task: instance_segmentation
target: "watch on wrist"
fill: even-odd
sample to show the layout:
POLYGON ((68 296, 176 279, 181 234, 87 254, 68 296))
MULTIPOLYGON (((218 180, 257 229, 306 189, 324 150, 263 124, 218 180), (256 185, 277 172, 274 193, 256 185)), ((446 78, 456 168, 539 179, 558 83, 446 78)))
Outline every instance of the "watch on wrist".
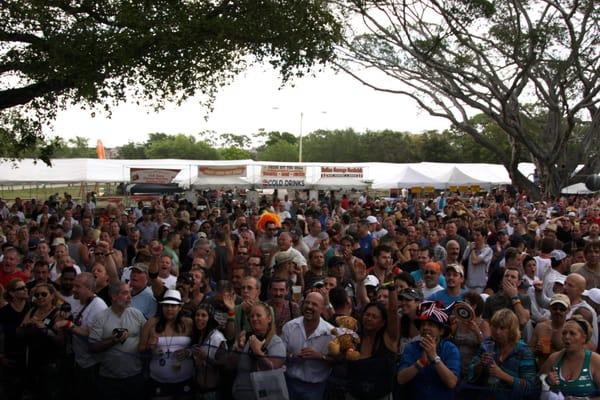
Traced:
POLYGON ((441 356, 435 356, 433 359, 433 363, 436 364, 437 364, 442 361, 440 357, 441 356))

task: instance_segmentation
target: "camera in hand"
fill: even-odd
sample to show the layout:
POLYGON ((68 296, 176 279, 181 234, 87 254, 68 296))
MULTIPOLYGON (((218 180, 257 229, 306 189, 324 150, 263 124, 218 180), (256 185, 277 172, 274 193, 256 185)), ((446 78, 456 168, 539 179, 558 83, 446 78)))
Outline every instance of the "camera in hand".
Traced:
POLYGON ((122 328, 115 328, 114 330, 113 328, 112 334, 118 339, 122 338, 122 337, 127 330, 128 329, 122 328))

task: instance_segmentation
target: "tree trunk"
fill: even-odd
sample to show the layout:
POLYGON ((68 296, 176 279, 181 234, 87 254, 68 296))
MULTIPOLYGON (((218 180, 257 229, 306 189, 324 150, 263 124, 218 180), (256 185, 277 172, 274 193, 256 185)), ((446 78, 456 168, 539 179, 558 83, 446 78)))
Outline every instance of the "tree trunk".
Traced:
POLYGON ((542 196, 540 189, 535 183, 530 180, 519 171, 516 164, 505 165, 505 167, 508 171, 513 185, 516 186, 519 191, 523 191, 529 196, 530 200, 535 201, 541 200, 542 196))

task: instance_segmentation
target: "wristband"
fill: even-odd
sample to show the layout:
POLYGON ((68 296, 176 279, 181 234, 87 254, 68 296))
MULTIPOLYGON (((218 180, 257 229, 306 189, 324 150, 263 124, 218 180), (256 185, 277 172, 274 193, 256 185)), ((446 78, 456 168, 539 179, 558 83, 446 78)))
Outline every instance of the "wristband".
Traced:
POLYGON ((235 311, 228 311, 227 314, 229 318, 234 318, 235 316, 235 311))
POLYGON ((149 272, 148 274, 149 278, 153 280, 158 278, 158 272, 149 272))
POLYGON ((512 303, 513 306, 519 304, 521 304, 521 300, 519 299, 515 300, 513 300, 512 303))
POLYGON ((428 360, 426 356, 424 356, 420 358, 417 362, 419 362, 421 366, 422 367, 423 367, 428 364, 428 360))
POLYGON ((419 371, 425 366, 419 361, 421 360, 418 360, 413 364, 415 368, 419 371))

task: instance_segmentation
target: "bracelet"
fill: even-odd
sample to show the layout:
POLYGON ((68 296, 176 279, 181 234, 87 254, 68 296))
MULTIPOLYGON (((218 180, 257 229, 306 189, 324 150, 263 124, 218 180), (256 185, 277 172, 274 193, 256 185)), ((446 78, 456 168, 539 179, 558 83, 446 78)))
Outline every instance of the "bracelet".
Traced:
POLYGON ((419 371, 425 366, 421 364, 420 360, 418 360, 412 365, 419 371))
POLYGON ((513 300, 512 303, 513 306, 519 304, 521 304, 521 300, 519 299, 515 300, 513 300))
POLYGON ((153 280, 158 278, 159 273, 157 272, 149 272, 148 274, 149 278, 153 280))
POLYGON ((512 302, 513 301, 520 300, 519 296, 518 295, 516 296, 511 297, 512 302))

